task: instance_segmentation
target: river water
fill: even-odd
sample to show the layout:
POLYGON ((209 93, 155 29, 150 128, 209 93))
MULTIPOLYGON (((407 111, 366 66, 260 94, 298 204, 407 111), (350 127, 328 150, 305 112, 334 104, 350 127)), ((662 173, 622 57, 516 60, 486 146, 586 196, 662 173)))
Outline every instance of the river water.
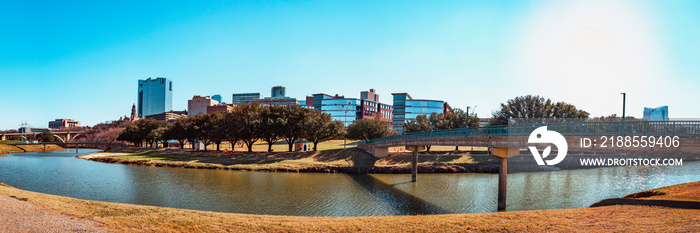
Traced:
MULTIPOLYGON (((101 163, 79 159, 75 156, 97 151, 81 149, 79 154, 72 150, 41 153, 10 154, 0 158, 0 181, 27 190, 83 199, 235 213, 310 216, 359 216, 487 212, 496 211, 498 174, 419 174, 417 183, 410 182, 410 174, 370 174, 362 175, 311 173, 257 172, 148 167, 101 163)), ((630 193, 687 182, 700 181, 700 162, 689 162, 677 167, 620 167, 509 174, 507 211, 587 207, 602 199, 620 197, 630 193)))

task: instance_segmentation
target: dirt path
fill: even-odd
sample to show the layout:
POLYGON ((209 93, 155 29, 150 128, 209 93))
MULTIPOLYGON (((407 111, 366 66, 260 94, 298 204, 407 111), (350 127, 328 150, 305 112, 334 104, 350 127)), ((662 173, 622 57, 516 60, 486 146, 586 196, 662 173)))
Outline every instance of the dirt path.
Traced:
POLYGON ((94 221, 78 218, 68 215, 48 210, 37 206, 26 201, 22 201, 15 198, 0 196, 0 228, 0 232, 110 232, 102 224, 94 221))

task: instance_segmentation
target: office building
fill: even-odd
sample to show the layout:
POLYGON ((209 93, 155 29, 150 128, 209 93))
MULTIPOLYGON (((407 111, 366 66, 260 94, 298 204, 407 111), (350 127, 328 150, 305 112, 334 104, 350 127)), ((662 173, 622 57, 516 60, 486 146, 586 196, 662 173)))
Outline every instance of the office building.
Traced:
POLYGON ((300 105, 299 100, 298 102, 296 98, 284 97, 268 97, 261 99, 254 101, 254 102, 258 103, 262 106, 277 105, 300 105))
POLYGON ((275 86, 271 88, 271 97, 274 98, 281 98, 286 97, 285 92, 285 90, 286 88, 282 86, 275 86))
POLYGON ((336 94, 335 96, 321 93, 306 97, 306 103, 309 107, 313 106, 313 108, 319 111, 330 114, 333 120, 338 120, 344 123, 346 127, 353 123, 354 120, 360 119, 373 118, 377 117, 381 120, 387 122, 391 128, 393 113, 393 106, 377 102, 372 100, 378 100, 378 97, 372 88, 369 92, 361 92, 361 98, 348 98, 336 94))
POLYGON ((51 130, 52 129, 73 128, 74 127, 81 127, 80 122, 81 121, 77 121, 70 119, 57 119, 53 121, 51 121, 48 123, 51 130))
POLYGON ((419 115, 428 115, 432 113, 441 113, 446 114, 452 110, 448 103, 440 100, 414 99, 407 93, 392 93, 393 97, 393 128, 397 130, 399 133, 403 133, 402 125, 412 119, 414 119, 419 115))
POLYGON ((226 111, 229 112, 233 111, 233 110, 235 106, 234 104, 228 104, 218 103, 220 104, 209 106, 207 108, 207 114, 226 111))
POLYGON ((177 119, 188 116, 187 111, 175 111, 171 110, 171 111, 150 115, 148 115, 144 118, 148 119, 152 119, 170 122, 171 123, 175 121, 177 119))
POLYGON ((217 101, 208 96, 202 96, 196 95, 190 100, 188 100, 188 106, 187 113, 188 111, 188 116, 195 116, 200 115, 207 114, 207 107, 219 104, 219 101, 217 101))
POLYGON ((232 104, 237 105, 241 105, 247 103, 252 103, 263 98, 262 94, 260 93, 236 93, 238 94, 233 94, 232 99, 232 104))
POLYGON ((644 108, 643 119, 646 120, 655 121, 664 120, 669 120, 668 115, 668 106, 660 106, 662 107, 652 108, 646 107, 644 108))
POLYGON ((43 128, 25 127, 20 127, 18 130, 19 133, 41 133, 45 131, 50 131, 50 129, 48 128, 43 128))
POLYGON ((138 80, 138 98, 137 107, 138 117, 142 118, 145 116, 167 112, 172 110, 172 81, 162 77, 159 77, 154 79, 150 78, 143 80, 138 80))
POLYGON ((222 96, 218 94, 211 96, 211 99, 218 101, 219 103, 223 103, 222 98, 222 96))
POLYGON ((368 101, 378 102, 379 100, 379 96, 380 95, 376 94, 375 89, 371 89, 368 91, 362 91, 361 94, 361 99, 370 100, 368 101))

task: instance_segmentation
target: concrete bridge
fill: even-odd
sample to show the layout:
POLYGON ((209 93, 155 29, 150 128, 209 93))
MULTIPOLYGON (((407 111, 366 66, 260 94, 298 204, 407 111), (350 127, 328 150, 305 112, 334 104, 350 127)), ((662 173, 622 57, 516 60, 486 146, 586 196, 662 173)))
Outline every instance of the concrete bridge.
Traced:
POLYGON ((506 203, 507 171, 507 162, 508 158, 518 155, 522 149, 528 148, 530 134, 536 129, 546 125, 548 131, 556 131, 564 137, 568 146, 568 151, 583 153, 619 153, 642 154, 689 154, 700 155, 700 121, 620 121, 616 122, 586 122, 517 124, 505 126, 492 126, 430 131, 410 133, 375 139, 360 143, 358 147, 379 158, 388 157, 389 147, 404 147, 408 150, 413 152, 412 171, 412 181, 417 182, 417 169, 418 153, 430 145, 487 147, 490 155, 499 158, 500 162, 499 177, 498 210, 505 209, 506 203), (639 141, 643 138, 647 140, 647 146, 634 145, 633 140, 639 141), (662 146, 650 146, 650 137, 654 137, 654 145, 660 137, 662 146), (622 147, 617 144, 618 139, 623 139, 622 147), (584 140, 590 140, 590 145, 584 146, 584 140), (625 141, 629 137, 630 145, 626 146, 625 141))
MULTIPOLYGON (((69 142, 74 139, 81 134, 85 132, 86 131, 75 131, 55 132, 51 131, 55 139, 61 142, 69 142)), ((18 136, 22 137, 23 133, 0 133, 0 140, 7 140, 12 136, 18 136)), ((29 132, 28 132, 23 135, 34 135, 39 134, 41 133, 29 132)))

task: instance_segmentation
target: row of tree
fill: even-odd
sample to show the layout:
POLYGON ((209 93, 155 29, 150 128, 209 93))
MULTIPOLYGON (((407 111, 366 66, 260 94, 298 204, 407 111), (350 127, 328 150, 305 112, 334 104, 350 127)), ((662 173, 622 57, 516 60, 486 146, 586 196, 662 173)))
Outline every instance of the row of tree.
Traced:
POLYGON ((131 142, 141 147, 145 141, 151 147, 154 143, 169 140, 177 140, 183 148, 186 142, 199 141, 206 145, 216 144, 218 151, 222 142, 227 141, 231 143, 243 142, 247 147, 251 152, 253 144, 261 140, 268 144, 268 151, 272 151, 272 145, 284 139, 287 143, 291 152, 295 143, 305 139, 314 144, 314 151, 319 143, 327 140, 344 137, 345 131, 342 122, 333 120, 329 114, 298 106, 291 105, 287 106, 274 105, 270 106, 261 106, 257 104, 245 104, 236 107, 232 112, 220 112, 177 119, 172 125, 160 120, 142 119, 134 125, 127 126, 125 130, 119 135, 119 140, 131 142))

